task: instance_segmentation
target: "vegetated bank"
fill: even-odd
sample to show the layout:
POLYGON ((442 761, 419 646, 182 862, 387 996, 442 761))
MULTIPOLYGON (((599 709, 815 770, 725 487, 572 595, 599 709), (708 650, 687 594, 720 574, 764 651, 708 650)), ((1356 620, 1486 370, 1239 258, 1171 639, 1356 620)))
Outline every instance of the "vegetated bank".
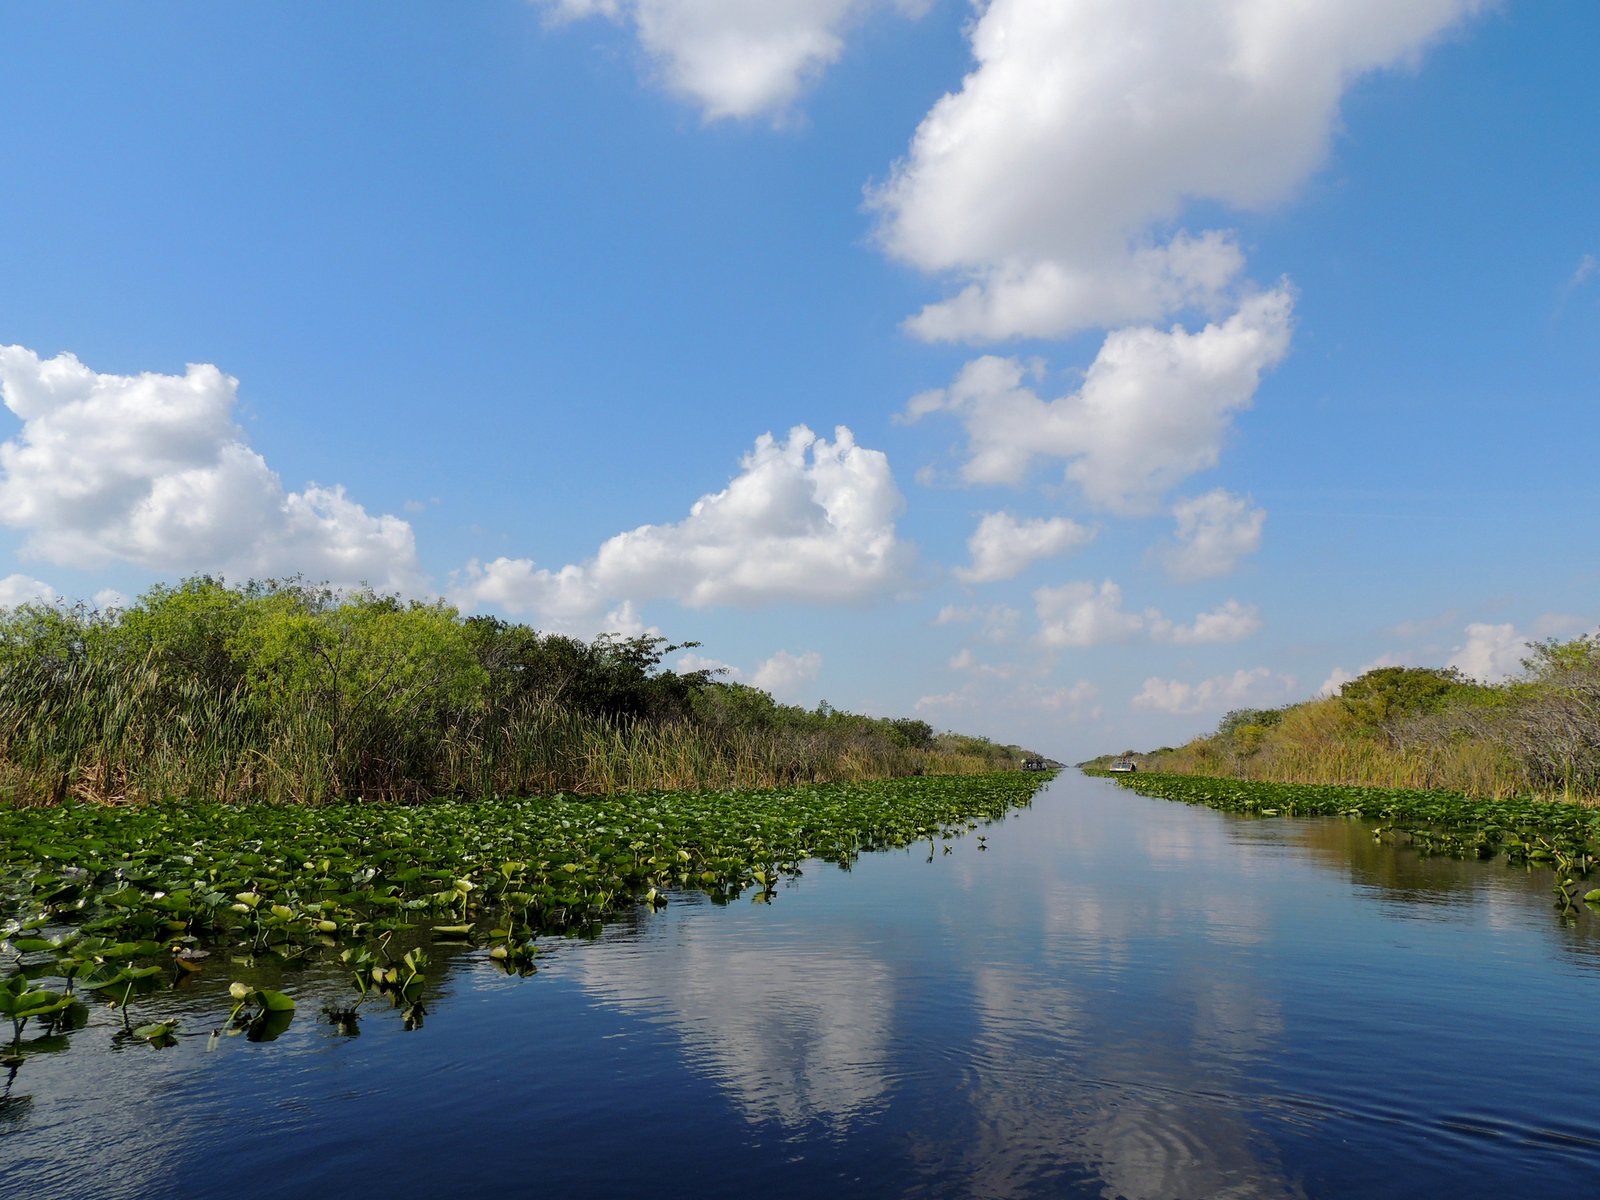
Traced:
MULTIPOLYGON (((1600 634, 1563 641, 1552 640, 1531 645, 1520 676, 1500 684, 1477 683, 1452 669, 1383 667, 1344 683, 1337 694, 1275 709, 1242 709, 1226 714, 1214 733, 1182 745, 1135 755, 1139 770, 1291 783, 1356 785, 1441 791, 1494 800, 1521 796, 1600 803, 1600 634)), ((1111 755, 1085 765, 1107 766, 1111 755)))
POLYGON ((343 595, 293 579, 234 586, 199 576, 112 611, 32 604, 0 614, 0 1013, 13 1023, 3 1062, 13 1073, 31 1051, 54 1050, 87 1020, 86 997, 121 1008, 127 1035, 161 1046, 173 1040, 171 1019, 133 1023, 127 1012, 193 980, 218 963, 229 976, 221 1024, 262 1039, 280 1032, 295 1010, 285 982, 297 965, 337 953, 359 1002, 381 995, 420 1024, 430 943, 474 946, 509 972, 531 973, 539 934, 591 932, 624 909, 665 904, 670 890, 697 889, 722 902, 753 888, 761 900, 811 856, 846 864, 865 849, 948 839, 1029 799, 1043 779, 1016 769, 1029 752, 900 720, 781 705, 764 691, 719 680, 713 670, 663 670, 665 656, 685 647, 655 636, 577 639, 368 592, 343 595))
MULTIPOLYGON (((1570 914, 1581 900, 1600 911, 1600 890, 1580 886, 1600 861, 1600 807, 1527 798, 1509 799, 1472 798, 1459 793, 1356 786, 1295 784, 1196 776, 1141 773, 1113 776, 1120 785, 1144 795, 1261 817, 1340 816, 1378 822, 1371 830, 1376 839, 1407 846, 1421 853, 1490 860, 1503 856, 1513 865, 1540 865, 1554 870, 1555 906, 1570 914)), ((1094 766, 1087 773, 1110 774, 1094 766)))
POLYGON ((573 793, 604 794, 659 789, 768 787, 794 783, 997 770, 1016 766, 1027 751, 933 729, 925 722, 781 705, 762 690, 719 679, 715 670, 664 670, 664 657, 689 646, 654 636, 604 636, 589 643, 485 616, 464 618, 448 604, 409 602, 368 592, 343 595, 297 580, 229 584, 197 576, 173 587, 158 586, 125 608, 107 611, 35 604, 0 612, 0 802, 54 804, 67 799, 141 803, 170 798, 306 804, 573 793))

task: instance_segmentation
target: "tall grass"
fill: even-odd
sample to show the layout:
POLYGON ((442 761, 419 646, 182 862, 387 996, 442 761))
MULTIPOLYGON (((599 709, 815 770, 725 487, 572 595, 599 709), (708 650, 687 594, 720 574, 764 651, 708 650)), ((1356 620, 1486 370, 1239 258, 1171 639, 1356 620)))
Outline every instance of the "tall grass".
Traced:
POLYGON ((673 645, 660 636, 600 635, 591 644, 486 617, 463 617, 450 606, 359 592, 344 596, 299 580, 254 581, 239 587, 197 576, 105 613, 79 606, 26 605, 0 611, 0 798, 43 805, 76 798, 120 804, 172 797, 302 804, 567 792, 599 794, 662 788, 735 788, 1013 767, 1021 750, 934 731, 925 722, 782 705, 760 689, 716 680, 713 670, 668 670, 663 657, 696 644, 673 645))
POLYGON ((604 795, 652 789, 744 788, 935 773, 972 773, 1014 764, 1009 749, 960 739, 916 750, 861 732, 710 726, 683 719, 660 721, 579 713, 552 703, 528 703, 505 711, 482 704, 444 715, 355 709, 302 692, 285 704, 246 690, 212 691, 191 680, 166 678, 149 663, 129 668, 90 660, 48 661, 25 659, 0 665, 0 793, 17 803, 52 804, 69 798, 104 803, 136 803, 170 797, 305 804, 355 800, 414 801, 440 796, 472 797, 557 792, 604 795))
POLYGON ((1401 714, 1376 725, 1362 717, 1360 710, 1338 697, 1309 701, 1280 710, 1276 724, 1227 728, 1174 749, 1164 749, 1143 756, 1142 767, 1158 772, 1221 776, 1269 782, 1363 786, 1458 792, 1475 797, 1498 800, 1524 796, 1600 804, 1592 747, 1600 737, 1600 722, 1593 713, 1567 723, 1580 727, 1575 746, 1559 756, 1551 754, 1549 691, 1525 686, 1499 704, 1446 706, 1435 711, 1401 714))

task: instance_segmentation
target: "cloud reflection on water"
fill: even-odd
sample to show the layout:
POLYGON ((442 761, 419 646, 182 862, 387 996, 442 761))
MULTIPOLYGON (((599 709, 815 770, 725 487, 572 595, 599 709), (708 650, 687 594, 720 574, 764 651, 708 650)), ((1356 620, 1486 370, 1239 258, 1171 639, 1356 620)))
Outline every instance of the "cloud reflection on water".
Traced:
MULTIPOLYGON (((593 996, 677 1031, 693 1069, 722 1087, 746 1119, 847 1146, 870 1146, 875 1168, 902 1195, 1300 1198, 1330 1178, 1376 1182, 1383 1168, 1324 1150, 1326 1138, 1418 1149, 1441 1136, 1442 1118, 1476 1096, 1423 1041, 1405 1040, 1407 1068, 1382 1098, 1346 1059, 1382 1028, 1405 1034, 1430 1018, 1431 957, 1457 952, 1432 939, 1418 948, 1385 908, 1422 889, 1453 903, 1477 900, 1479 927, 1493 925, 1503 883, 1480 865, 1396 862, 1393 847, 1372 845, 1370 830, 1323 825, 1303 839, 1289 821, 1268 826, 1122 796, 1089 794, 1090 781, 1062 780, 1027 813, 986 829, 989 854, 964 838, 928 863, 921 852, 867 856, 848 877, 823 872, 770 909, 675 907, 632 945, 581 957, 580 979, 593 996)), ((1464 1023, 1478 1013, 1456 988, 1464 1023)), ((1534 953, 1519 939, 1509 952, 1534 953)))
POLYGON ((818 1122, 838 1133, 883 1103, 887 1087, 885 1068, 894 1013, 890 971, 867 954, 841 946, 819 955, 814 947, 768 942, 740 921, 691 919, 673 922, 671 944, 653 938, 609 946, 606 953, 582 955, 573 959, 580 983, 592 993, 631 1012, 665 1022, 680 1035, 692 1060, 728 1093, 750 1122, 775 1121, 794 1129, 818 1122))
POLYGON ((917 1155, 931 1183, 959 1173, 967 1193, 999 1198, 1030 1196, 1068 1190, 1119 1197, 1298 1197, 1304 1194, 1289 1178, 1272 1147, 1233 1100, 1239 1082, 1227 1064, 1235 1055, 1252 1056, 1278 1031, 1273 1012, 1261 1008, 1243 989, 1215 989, 1194 998, 1188 1030, 1164 1046, 1145 1041, 1133 1030, 1120 1030, 1106 1006, 1055 977, 1009 967, 985 967, 976 971, 974 997, 981 1024, 972 1048, 968 1107, 961 1129, 924 1142, 917 1155), (1218 1066, 1189 1070, 1181 1086, 1174 1082, 1173 1060, 1182 1055, 1218 1066))
POLYGON ((605 1001, 673 1027, 699 1071, 723 1087, 749 1121, 879 1138, 871 1124, 906 1130, 898 1143, 914 1173, 905 1190, 1007 1197, 1064 1191, 1125 1196, 1302 1196, 1242 1096, 1250 1094, 1249 1072, 1271 1054, 1285 1027, 1273 997, 1250 978, 1249 959, 1268 930, 1246 896, 1139 886, 1144 872, 1166 868, 1214 871, 1238 853, 1217 831, 1169 830, 1141 845, 1148 826, 1101 826, 1096 837, 1064 839, 1007 822, 988 831, 994 853, 979 857, 968 843, 920 872, 909 856, 865 860, 848 879, 828 877, 827 892, 780 896, 780 907, 829 900, 825 921, 794 911, 680 910, 647 936, 573 962, 584 988, 605 1001), (933 960, 905 953, 881 925, 888 905, 932 919, 933 960), (861 897, 849 925, 834 924, 833 887, 861 897), (1085 864, 1121 860, 1128 887, 1090 876, 1085 864))
POLYGON ((957 1155, 971 1193, 1004 1198, 1071 1189, 1113 1196, 1299 1197, 1303 1194, 1239 1097, 1252 1091, 1249 1076, 1284 1035, 1284 1019, 1270 990, 1251 977, 1250 957, 1270 933, 1266 917, 1246 895, 1215 887, 1148 886, 1153 873, 1223 872, 1238 880, 1237 853, 1223 833, 1202 823, 1102 822, 1095 838, 1054 839, 1040 832, 994 844, 1013 861, 1007 877, 1034 881, 1023 901, 989 892, 989 923, 1016 922, 1018 909, 1035 914, 1030 956, 985 954, 960 914, 946 914, 953 937, 965 928, 974 947, 972 1003, 978 1026, 971 1046, 968 1128, 941 1148, 929 1141, 917 1155, 934 1175, 951 1170, 949 1143, 965 1146, 957 1155))

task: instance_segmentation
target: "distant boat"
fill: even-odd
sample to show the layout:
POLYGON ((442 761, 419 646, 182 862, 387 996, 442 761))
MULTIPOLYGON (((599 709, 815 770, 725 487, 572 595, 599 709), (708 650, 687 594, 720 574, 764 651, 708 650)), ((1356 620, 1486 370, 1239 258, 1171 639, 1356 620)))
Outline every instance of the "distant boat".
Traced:
POLYGON ((1137 769, 1135 762, 1133 760, 1125 758, 1121 758, 1114 761, 1110 766, 1109 770, 1114 773, 1134 773, 1137 769))

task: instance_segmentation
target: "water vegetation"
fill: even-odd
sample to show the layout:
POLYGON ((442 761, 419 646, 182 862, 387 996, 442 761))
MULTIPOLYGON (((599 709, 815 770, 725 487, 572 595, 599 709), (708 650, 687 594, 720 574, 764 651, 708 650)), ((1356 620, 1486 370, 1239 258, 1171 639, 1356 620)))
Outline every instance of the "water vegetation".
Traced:
POLYGON ((205 799, 113 806, 67 800, 53 807, 0 805, 0 1014, 12 1020, 9 1066, 82 1026, 86 1000, 121 1009, 124 1036, 159 1048, 182 1034, 164 1020, 135 1022, 129 1011, 153 993, 190 984, 208 970, 236 974, 211 1036, 240 1033, 260 1042, 280 1035, 294 1017, 294 1001, 279 983, 299 966, 333 957, 348 971, 354 1002, 329 1013, 330 1022, 353 1031, 361 1004, 383 999, 414 1029, 424 1019, 429 947, 457 947, 518 976, 534 973, 541 935, 590 933, 625 910, 653 910, 691 889, 724 903, 748 892, 756 902, 770 901, 779 882, 815 858, 847 866, 863 851, 927 841, 930 852, 1031 798, 1042 777, 1012 772, 799 785, 770 790, 662 791, 647 794, 438 800, 420 804, 231 805, 205 799), (30 1022, 43 1036, 24 1040, 30 1022))
MULTIPOLYGON (((1495 800, 1525 796, 1600 803, 1600 634, 1565 641, 1551 640, 1530 645, 1520 676, 1498 684, 1479 683, 1450 668, 1381 667, 1344 683, 1335 694, 1274 709, 1242 709, 1227 713, 1214 732, 1177 748, 1165 747, 1136 756, 1141 770, 1293 783, 1358 785, 1451 792, 1495 800)), ((1110 755, 1089 764, 1102 767, 1110 755)))
POLYGON ((35 604, 0 612, 0 1013, 12 1026, 0 1056, 12 1076, 29 1054, 64 1049, 96 1003, 120 1014, 117 1038, 159 1049, 190 1035, 159 999, 177 988, 214 989, 219 1007, 207 1036, 272 1041, 295 1019, 295 972, 336 961, 351 995, 323 1013, 341 1032, 356 1033, 365 1005, 387 1003, 412 1030, 426 1019, 432 953, 477 956, 513 976, 534 973, 541 936, 590 934, 625 911, 651 911, 692 889, 723 903, 747 892, 763 903, 810 858, 846 865, 868 848, 946 841, 1030 798, 1042 780, 1014 769, 1027 751, 932 729, 926 722, 789 706, 708 670, 667 670, 666 656, 693 646, 652 635, 581 640, 431 604, 280 579, 237 585, 197 576, 114 610, 35 604))
POLYGON ((695 645, 653 636, 604 636, 588 642, 485 616, 464 617, 446 603, 407 602, 370 592, 340 593, 293 578, 233 585, 204 576, 154 588, 123 609, 34 604, 0 612, 0 801, 52 805, 71 798, 118 804, 170 799, 309 804, 568 793, 611 794, 657 789, 772 787, 789 783, 988 771, 1017 764, 1025 750, 935 730, 925 722, 781 705, 764 691, 720 678, 716 670, 667 670, 666 656, 695 645))
POLYGON ((1510 864, 1551 869, 1556 906, 1569 914, 1580 902, 1600 912, 1600 890, 1581 886, 1600 861, 1600 807, 1554 803, 1532 798, 1498 799, 1469 797, 1461 793, 1342 785, 1309 785, 1184 775, 1143 773, 1114 776, 1120 785, 1144 795, 1259 817, 1343 817, 1371 822, 1374 839, 1408 846, 1420 853, 1489 860, 1503 858, 1510 864))

